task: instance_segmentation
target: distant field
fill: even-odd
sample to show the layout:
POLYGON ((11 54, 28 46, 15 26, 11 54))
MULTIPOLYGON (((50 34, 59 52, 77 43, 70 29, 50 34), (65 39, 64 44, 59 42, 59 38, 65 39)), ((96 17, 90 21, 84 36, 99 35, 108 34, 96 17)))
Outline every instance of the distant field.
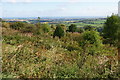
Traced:
POLYGON ((66 21, 62 22, 68 26, 71 24, 76 24, 78 28, 79 27, 83 27, 87 25, 93 26, 96 27, 103 27, 105 20, 85 20, 81 21, 68 21, 70 22, 66 21))
MULTIPOLYGON (((64 25, 68 26, 72 24, 76 24, 78 28, 79 27, 83 27, 87 25, 93 26, 96 27, 103 27, 103 25, 106 20, 105 18, 95 18, 97 19, 93 18, 87 18, 89 19, 83 18, 84 19, 80 18, 71 18, 65 19, 67 18, 63 18, 61 19, 41 19, 40 22, 42 23, 56 24, 66 24, 64 25)), ((4 21, 11 22, 15 22, 20 21, 28 23, 30 23, 34 24, 39 22, 37 19, 29 19, 23 20, 25 19, 17 19, 15 20, 11 19, 7 19, 4 21)))

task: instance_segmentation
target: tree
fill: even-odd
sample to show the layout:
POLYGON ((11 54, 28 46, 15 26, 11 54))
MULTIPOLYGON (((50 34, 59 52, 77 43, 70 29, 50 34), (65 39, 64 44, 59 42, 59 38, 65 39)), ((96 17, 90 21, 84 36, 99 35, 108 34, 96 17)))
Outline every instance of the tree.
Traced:
POLYGON ((94 27, 90 25, 88 25, 84 27, 85 31, 88 30, 89 31, 94 30, 94 27))
POLYGON ((104 25, 103 31, 103 35, 106 40, 111 44, 115 44, 118 39, 118 31, 120 27, 120 20, 118 16, 114 15, 110 16, 112 17, 107 17, 107 19, 104 25))
POLYGON ((40 23, 40 17, 38 17, 38 23, 40 23))
POLYGON ((118 58, 120 61, 120 17, 119 17, 116 15, 112 15, 111 17, 107 17, 107 19, 104 26, 103 31, 103 35, 104 37, 107 41, 108 42, 111 44, 113 44, 117 46, 118 48, 118 58))
POLYGON ((71 24, 69 27, 69 32, 73 32, 72 33, 76 31, 77 29, 76 25, 75 24, 71 24))
MULTIPOLYGON (((119 27, 118 36, 118 57, 120 63, 120 29, 119 27)), ((120 25, 120 24, 119 23, 119 25, 120 25)))
POLYGON ((53 39, 56 35, 57 36, 60 38, 64 36, 64 31, 62 27, 58 24, 53 34, 53 39))

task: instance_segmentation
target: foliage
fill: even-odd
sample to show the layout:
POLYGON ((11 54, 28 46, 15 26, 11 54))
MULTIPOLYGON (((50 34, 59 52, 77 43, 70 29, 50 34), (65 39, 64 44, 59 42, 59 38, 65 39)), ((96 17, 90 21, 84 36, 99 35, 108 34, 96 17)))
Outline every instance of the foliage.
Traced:
POLYGON ((98 32, 94 31, 87 31, 82 34, 82 35, 84 42, 90 44, 94 44, 96 46, 100 46, 102 43, 100 39, 102 38, 100 37, 98 32))
POLYGON ((42 27, 43 32, 46 33, 50 31, 50 26, 47 24, 43 24, 42 27))
POLYGON ((77 73, 79 70, 79 69, 75 63, 74 65, 66 64, 68 65, 56 66, 52 69, 54 69, 54 78, 78 78, 77 73))
POLYGON ((42 34, 43 30, 42 32, 41 25, 41 23, 37 23, 35 24, 36 28, 34 34, 37 35, 42 34))
POLYGON ((35 29, 34 34, 37 35, 35 34, 40 35, 41 35, 41 34, 50 32, 51 28, 50 28, 49 24, 44 24, 38 23, 34 25, 36 26, 35 29))
POLYGON ((105 23, 103 30, 103 35, 106 40, 111 44, 117 43, 116 42, 117 39, 118 41, 118 35, 119 37, 118 32, 119 30, 120 32, 120 18, 118 16, 114 15, 110 16, 112 17, 108 17, 105 23))
POLYGON ((40 23, 40 17, 38 17, 38 23, 40 23))
POLYGON ((83 33, 84 31, 84 29, 82 28, 77 28, 77 32, 79 33, 83 33))
POLYGON ((89 25, 88 25, 84 27, 84 29, 89 31, 94 30, 94 27, 89 25))
POLYGON ((53 37, 58 36, 60 38, 64 36, 64 31, 62 27, 58 24, 55 31, 54 30, 53 37))
POLYGON ((0 22, 2 22, 2 18, 0 18, 0 22))
POLYGON ((21 31, 27 33, 34 33, 36 30, 35 31, 36 27, 34 24, 26 24, 25 27, 21 28, 21 31))
POLYGON ((71 24, 69 27, 69 32, 76 32, 77 28, 75 24, 71 24))
POLYGON ((2 27, 9 28, 10 28, 10 24, 6 22, 2 22, 2 27))
POLYGON ((12 29, 19 30, 25 27, 25 23, 23 22, 13 22, 15 23, 11 23, 10 26, 12 29))
POLYGON ((54 31, 56 28, 57 27, 53 24, 52 23, 51 27, 54 31))
POLYGON ((80 46, 82 46, 84 50, 85 47, 89 47, 89 53, 93 55, 97 50, 97 48, 101 47, 102 45, 101 37, 100 36, 98 32, 94 31, 85 31, 82 35, 83 40, 80 41, 80 46))
POLYGON ((65 33, 67 29, 67 28, 65 24, 60 24, 60 25, 63 29, 65 33))

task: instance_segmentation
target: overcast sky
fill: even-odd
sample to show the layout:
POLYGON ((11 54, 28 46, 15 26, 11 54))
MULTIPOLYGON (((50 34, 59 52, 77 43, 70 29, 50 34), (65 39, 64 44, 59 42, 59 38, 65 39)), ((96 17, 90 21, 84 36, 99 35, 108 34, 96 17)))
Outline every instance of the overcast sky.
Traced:
POLYGON ((51 17, 58 16, 108 16, 112 14, 113 13, 117 14, 118 12, 118 1, 120 0, 1 0, 0 7, 0 14, 1 12, 0 17, 7 17, 36 17, 41 16, 39 17, 49 16, 53 16, 51 17))

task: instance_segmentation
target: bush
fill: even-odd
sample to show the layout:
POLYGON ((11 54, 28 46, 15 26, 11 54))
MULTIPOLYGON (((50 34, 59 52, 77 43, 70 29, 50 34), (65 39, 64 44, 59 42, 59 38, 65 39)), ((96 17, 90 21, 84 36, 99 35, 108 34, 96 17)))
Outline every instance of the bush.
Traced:
POLYGON ((2 18, 0 18, 0 22, 2 22, 2 18))
POLYGON ((101 39, 101 37, 100 37, 98 32, 94 31, 87 31, 82 34, 83 39, 85 42, 86 43, 93 44, 97 46, 100 46, 102 44, 101 39))
POLYGON ((92 56, 95 52, 96 54, 97 49, 99 49, 102 45, 101 37, 100 37, 98 32, 94 31, 86 31, 82 34, 82 38, 84 39, 80 40, 80 43, 79 43, 81 47, 84 47, 82 48, 86 51, 87 49, 88 53, 90 53, 92 56))
POLYGON ((51 27, 54 31, 56 28, 57 27, 53 24, 52 23, 51 27))
POLYGON ((18 33, 13 34, 15 35, 3 35, 3 42, 5 42, 7 44, 13 45, 17 45, 22 43, 27 40, 28 40, 28 37, 23 36, 18 34, 18 33))
POLYGON ((9 28, 10 26, 10 24, 6 22, 2 22, 2 27, 9 28))
POLYGON ((68 45, 67 48, 67 50, 71 51, 78 50, 79 50, 79 47, 75 45, 74 46, 72 45, 68 45))
POLYGON ((85 31, 86 31, 89 30, 87 31, 95 30, 95 27, 88 25, 84 27, 85 31))
POLYGON ((30 33, 34 33, 36 28, 37 27, 33 24, 26 24, 25 27, 24 27, 20 30, 23 32, 30 33))
POLYGON ((50 32, 50 26, 47 24, 42 24, 38 23, 34 25, 36 25, 36 26, 34 34, 36 35, 40 35, 41 34, 50 32))
POLYGON ((67 28, 65 24, 60 24, 60 25, 63 29, 65 33, 67 29, 67 28))
POLYGON ((25 23, 23 22, 14 22, 13 24, 12 22, 10 26, 12 29, 19 30, 25 27, 25 23))
POLYGON ((54 30, 53 39, 56 35, 57 36, 60 38, 64 36, 64 31, 60 25, 57 25, 55 32, 54 30))
POLYGON ((42 29, 40 28, 42 27, 41 23, 36 23, 35 26, 36 26, 35 30, 34 35, 39 35, 43 33, 42 29))
POLYGON ((71 24, 69 27, 69 32, 76 32, 77 28, 75 24, 71 24))
POLYGON ((84 31, 84 29, 82 28, 77 28, 77 32, 79 33, 83 33, 84 31))
POLYGON ((46 33, 50 31, 50 26, 47 24, 43 24, 42 27, 43 32, 46 33))
POLYGON ((78 78, 77 72, 78 74, 79 69, 76 64, 70 65, 72 64, 66 64, 61 66, 56 66, 52 69, 54 69, 53 72, 55 76, 55 78, 78 78))

